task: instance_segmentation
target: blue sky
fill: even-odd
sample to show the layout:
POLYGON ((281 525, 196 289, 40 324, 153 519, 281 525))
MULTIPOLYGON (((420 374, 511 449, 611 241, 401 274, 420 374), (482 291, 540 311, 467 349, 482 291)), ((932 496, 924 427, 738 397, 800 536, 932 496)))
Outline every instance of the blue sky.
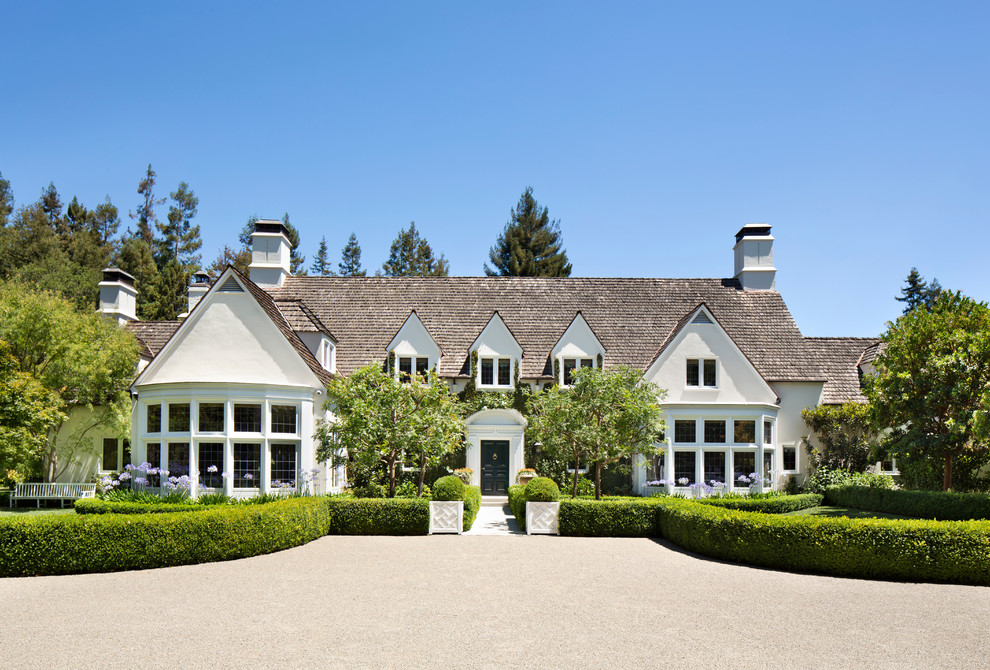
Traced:
POLYGON ((766 222, 774 227, 778 287, 805 335, 877 335, 901 310, 895 298, 910 267, 981 300, 990 299, 983 260, 990 249, 990 40, 990 4, 965 2, 397 3, 18 3, 0 0, 1 42, 0 173, 11 182, 18 206, 33 201, 51 180, 67 202, 74 194, 91 207, 108 195, 124 213, 138 204, 137 183, 151 162, 162 196, 186 180, 199 197, 205 262, 232 243, 248 216, 280 217, 285 211, 300 230, 308 263, 325 235, 335 262, 351 231, 359 235, 365 267, 380 267, 397 232, 411 221, 451 262, 452 274, 476 275, 526 185, 558 220, 576 276, 731 276, 733 234, 746 222, 766 222))

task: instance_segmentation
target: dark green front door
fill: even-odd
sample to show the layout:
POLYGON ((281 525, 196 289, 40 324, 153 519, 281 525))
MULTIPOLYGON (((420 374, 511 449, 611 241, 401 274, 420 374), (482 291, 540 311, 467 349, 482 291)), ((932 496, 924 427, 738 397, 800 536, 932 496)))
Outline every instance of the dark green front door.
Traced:
POLYGON ((509 441, 495 441, 481 440, 481 490, 484 495, 503 495, 507 494, 509 463, 509 441))

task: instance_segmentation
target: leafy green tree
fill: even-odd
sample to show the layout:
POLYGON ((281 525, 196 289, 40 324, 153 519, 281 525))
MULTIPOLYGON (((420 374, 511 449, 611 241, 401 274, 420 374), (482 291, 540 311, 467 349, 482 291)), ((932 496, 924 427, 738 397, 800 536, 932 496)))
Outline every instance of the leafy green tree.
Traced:
POLYGON ((421 458, 420 486, 426 465, 458 447, 461 442, 461 427, 455 402, 445 383, 434 374, 424 380, 420 376, 404 383, 378 365, 371 365, 360 369, 348 377, 336 376, 327 388, 327 400, 323 408, 337 417, 333 422, 320 421, 317 431, 318 446, 317 459, 337 464, 341 453, 347 453, 351 461, 368 472, 385 467, 390 497, 395 495, 396 468, 410 454, 421 458))
POLYGON ((199 226, 191 223, 197 212, 199 200, 186 182, 180 182, 176 191, 170 193, 170 198, 174 202, 170 205, 166 222, 156 224, 161 237, 155 242, 159 258, 158 263, 160 271, 173 258, 177 260, 184 270, 189 273, 199 270, 201 258, 199 251, 202 245, 199 226))
POLYGON ((569 277, 572 269, 562 245, 559 221, 550 219, 547 206, 541 208, 533 196, 533 188, 527 186, 516 206, 510 211, 510 218, 489 254, 492 267, 485 263, 484 270, 487 276, 569 277))
POLYGON ((251 259, 251 251, 244 249, 237 250, 225 245, 216 258, 206 270, 211 276, 216 277, 229 265, 235 266, 233 267, 243 274, 247 275, 251 259))
POLYGON ((53 182, 49 182, 49 186, 42 190, 41 198, 39 202, 48 219, 49 224, 52 229, 57 232, 61 232, 60 229, 63 224, 62 201, 53 182))
POLYGON ((603 469, 609 465, 622 463, 637 454, 649 457, 662 452, 663 448, 657 444, 663 435, 662 412, 659 403, 667 392, 644 379, 641 372, 625 367, 618 367, 606 371, 598 368, 581 368, 573 372, 573 382, 569 388, 553 387, 530 399, 531 427, 547 450, 568 455, 574 460, 573 496, 577 496, 579 469, 582 462, 593 466, 596 499, 601 499, 601 476, 603 469))
POLYGON ((53 404, 48 407, 48 419, 59 419, 44 434, 36 433, 36 456, 41 465, 44 481, 54 481, 73 460, 73 454, 82 449, 92 447, 89 435, 98 426, 107 426, 125 436, 129 424, 130 402, 128 388, 133 378, 139 349, 133 335, 90 310, 79 311, 63 298, 53 293, 34 290, 32 286, 18 281, 0 282, 0 339, 9 344, 9 353, 17 362, 18 372, 30 375, 51 394, 53 404), (66 427, 66 417, 79 417, 71 432, 66 427))
POLYGON ((165 203, 167 199, 155 197, 154 190, 157 176, 149 163, 145 177, 139 183, 137 192, 144 198, 135 211, 128 214, 137 221, 137 236, 155 252, 155 230, 158 223, 154 210, 158 206, 165 203))
POLYGON ((9 181, 3 178, 2 173, 0 173, 0 228, 6 226, 10 215, 14 209, 14 196, 9 181))
POLYGON ((137 290, 137 316, 144 320, 151 318, 150 309, 150 291, 157 281, 158 271, 151 246, 138 234, 125 239, 117 256, 115 265, 132 275, 135 279, 135 286, 137 290))
POLYGON ((871 422, 876 430, 891 429, 903 436, 893 454, 900 458, 922 458, 942 465, 942 488, 947 491, 953 487, 953 466, 956 459, 978 457, 980 463, 987 464, 987 440, 990 435, 990 308, 957 292, 942 291, 930 310, 914 309, 899 317, 882 336, 885 347, 874 361, 877 373, 867 379, 865 392, 869 400, 871 422))
POLYGON ((429 243, 421 237, 415 226, 415 222, 411 222, 408 229, 400 230, 396 238, 391 244, 389 257, 382 266, 381 272, 384 276, 397 277, 409 276, 430 277, 446 277, 449 273, 449 263, 443 255, 436 257, 429 243))
POLYGON ((819 446, 813 446, 809 439, 805 445, 815 470, 822 467, 833 470, 863 471, 869 463, 874 454, 877 441, 877 434, 870 425, 868 408, 866 404, 850 401, 842 405, 821 405, 803 410, 802 416, 806 424, 817 436, 819 446))
POLYGON ((341 276, 358 276, 362 277, 366 276, 366 270, 362 269, 361 264, 361 249, 356 236, 352 231, 349 237, 346 245, 342 250, 340 263, 338 265, 338 271, 341 276))
POLYGON ((112 204, 108 194, 103 202, 99 205, 90 214, 89 220, 91 233, 96 236, 101 246, 112 253, 115 246, 114 240, 120 225, 120 220, 118 208, 112 204))
POLYGON ((148 320, 176 320, 179 314, 184 313, 188 305, 187 290, 190 274, 183 269, 176 258, 170 258, 162 269, 156 274, 153 282, 148 289, 144 307, 144 312, 148 320))
POLYGON ((334 271, 328 257, 328 250, 325 236, 321 238, 319 247, 311 268, 311 273, 316 276, 330 276, 334 275, 334 271))
POLYGON ((894 297, 898 301, 905 303, 904 315, 920 306, 930 310, 943 289, 936 278, 930 284, 924 280, 916 268, 912 267, 910 272, 905 281, 905 285, 901 290, 901 297, 894 297))

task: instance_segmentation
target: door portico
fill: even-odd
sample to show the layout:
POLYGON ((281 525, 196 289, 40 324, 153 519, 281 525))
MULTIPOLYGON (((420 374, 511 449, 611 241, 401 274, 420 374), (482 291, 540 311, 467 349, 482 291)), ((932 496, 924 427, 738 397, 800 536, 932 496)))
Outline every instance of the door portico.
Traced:
POLYGON ((517 473, 524 468, 524 435, 527 421, 518 411, 509 409, 489 409, 480 411, 467 418, 465 422, 466 435, 466 466, 472 470, 471 483, 481 487, 484 495, 505 495, 497 487, 498 482, 505 481, 506 486, 514 483, 517 473), (482 470, 484 466, 487 479, 484 483, 491 490, 485 491, 482 479, 482 470), (488 462, 483 462, 483 456, 488 458, 488 462), (504 466, 498 462, 503 458, 504 466))

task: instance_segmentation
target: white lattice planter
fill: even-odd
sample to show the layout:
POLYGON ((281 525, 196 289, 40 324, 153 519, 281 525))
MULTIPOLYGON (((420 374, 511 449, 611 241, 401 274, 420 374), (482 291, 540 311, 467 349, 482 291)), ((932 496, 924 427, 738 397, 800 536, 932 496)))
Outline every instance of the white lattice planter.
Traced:
POLYGON ((526 528, 527 534, 544 534, 559 535, 559 527, 558 522, 560 502, 527 502, 526 507, 526 528))
POLYGON ((449 533, 456 534, 463 534, 463 501, 430 501, 430 523, 429 534, 436 534, 449 533))

